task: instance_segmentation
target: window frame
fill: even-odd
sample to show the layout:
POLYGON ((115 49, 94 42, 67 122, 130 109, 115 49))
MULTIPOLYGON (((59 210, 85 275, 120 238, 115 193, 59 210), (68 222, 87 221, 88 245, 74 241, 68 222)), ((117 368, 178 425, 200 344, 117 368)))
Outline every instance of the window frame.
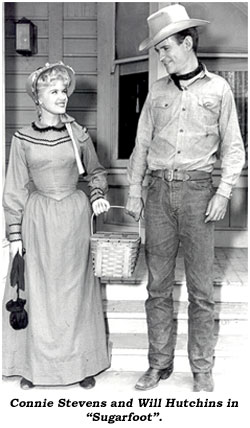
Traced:
MULTIPOLYGON (((119 143, 118 139, 119 113, 119 78, 122 66, 126 64, 138 63, 149 60, 149 54, 120 59, 115 59, 115 24, 116 12, 115 3, 99 3, 98 6, 98 72, 97 95, 97 139, 98 143, 97 152, 104 166, 108 168, 126 168, 128 163, 128 159, 119 159, 118 156, 119 143)), ((150 66, 148 61, 148 71, 150 66)))
MULTIPOLYGON (((97 23, 98 37, 97 36, 98 50, 98 71, 97 94, 97 151, 104 166, 108 168, 126 168, 128 163, 127 159, 118 159, 118 150, 119 102, 119 83, 120 67, 123 65, 148 59, 149 88, 153 82, 165 74, 165 70, 163 66, 157 59, 157 55, 152 48, 148 54, 134 57, 115 60, 115 23, 116 3, 98 3, 97 23)), ((238 70, 245 70, 242 61, 246 61, 247 54, 243 52, 223 52, 219 53, 211 52, 199 52, 199 58, 209 62, 215 60, 225 67, 226 62, 229 66, 229 70, 236 70, 238 65, 238 70)), ((150 3, 150 13, 153 13, 159 9, 160 2, 150 3)), ((217 175, 221 168, 216 164, 214 174, 217 175)))

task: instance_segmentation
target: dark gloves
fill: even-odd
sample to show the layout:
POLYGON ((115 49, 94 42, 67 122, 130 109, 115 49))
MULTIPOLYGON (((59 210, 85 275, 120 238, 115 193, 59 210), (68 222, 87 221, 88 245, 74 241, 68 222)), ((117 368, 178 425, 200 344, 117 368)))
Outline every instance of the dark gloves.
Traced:
MULTIPOLYGON (((24 258, 19 254, 18 250, 13 260, 10 275, 10 285, 13 287, 17 286, 17 300, 11 300, 6 303, 6 308, 10 313, 10 319, 9 317, 11 327, 16 330, 23 329, 28 325, 28 314, 24 308, 26 300, 19 298, 19 290, 25 290, 24 269, 24 258)), ((22 254, 25 255, 25 251, 23 248, 22 254)))
POLYGON ((25 289, 24 278, 24 260, 22 256, 17 252, 13 260, 10 275, 10 282, 12 287, 18 286, 18 289, 24 290, 25 289))

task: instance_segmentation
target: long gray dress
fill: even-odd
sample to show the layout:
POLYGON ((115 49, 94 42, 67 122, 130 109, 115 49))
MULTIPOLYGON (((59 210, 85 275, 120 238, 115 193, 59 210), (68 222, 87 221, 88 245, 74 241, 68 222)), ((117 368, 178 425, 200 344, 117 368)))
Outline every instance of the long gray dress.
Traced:
MULTIPOLYGON (((16 132, 12 140, 10 159, 3 197, 6 220, 10 236, 15 239, 16 230, 20 227, 25 251, 25 291, 19 296, 28 300, 26 306, 29 317, 29 325, 25 330, 14 331, 9 323, 9 313, 5 308, 6 301, 16 297, 16 292, 7 281, 3 303, 3 359, 3 376, 19 375, 25 377, 36 385, 64 385, 77 382, 88 376, 96 374, 109 367, 104 321, 99 283, 94 279, 90 249, 90 220, 91 210, 88 198, 83 191, 77 190, 78 174, 72 143, 65 126, 59 129, 52 127, 40 129, 33 125, 16 132), (32 180, 36 190, 29 193, 28 184, 32 180)), ((98 161, 90 138, 86 130, 73 121, 72 128, 80 149, 91 190, 102 189, 105 193, 107 184, 105 171, 98 161)))

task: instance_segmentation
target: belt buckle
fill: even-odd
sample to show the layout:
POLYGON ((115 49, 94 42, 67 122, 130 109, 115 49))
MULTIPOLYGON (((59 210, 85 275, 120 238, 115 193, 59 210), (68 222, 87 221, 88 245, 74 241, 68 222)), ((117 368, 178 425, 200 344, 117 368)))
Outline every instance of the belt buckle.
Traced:
POLYGON ((173 181, 174 175, 174 171, 172 170, 168 170, 166 177, 166 180, 170 182, 173 181))

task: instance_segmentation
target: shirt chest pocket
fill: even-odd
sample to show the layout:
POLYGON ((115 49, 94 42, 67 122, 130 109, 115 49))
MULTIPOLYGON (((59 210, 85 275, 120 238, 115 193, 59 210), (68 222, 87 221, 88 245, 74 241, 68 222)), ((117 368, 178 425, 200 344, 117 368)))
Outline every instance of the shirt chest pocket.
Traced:
POLYGON ((171 119, 173 112, 173 107, 174 99, 160 98, 160 97, 153 101, 152 108, 153 117, 155 126, 157 127, 161 127, 167 125, 171 119))
POLYGON ((214 95, 204 95, 199 97, 198 102, 199 110, 201 115, 199 116, 204 118, 205 125, 209 126, 213 126, 218 125, 220 113, 220 98, 214 95))

